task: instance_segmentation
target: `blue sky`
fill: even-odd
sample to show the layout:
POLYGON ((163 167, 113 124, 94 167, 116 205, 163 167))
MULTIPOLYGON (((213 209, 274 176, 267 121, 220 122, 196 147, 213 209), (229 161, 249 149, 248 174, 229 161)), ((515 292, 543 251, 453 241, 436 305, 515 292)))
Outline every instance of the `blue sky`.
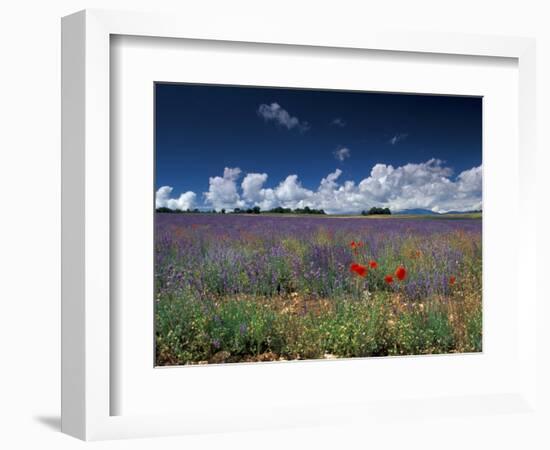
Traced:
POLYGON ((155 129, 157 206, 190 207, 209 209, 260 206, 264 209, 276 206, 295 207, 322 207, 330 212, 351 213, 372 206, 387 206, 391 209, 424 208, 437 211, 478 209, 481 205, 482 103, 481 98, 335 91, 172 84, 156 84, 155 89, 155 129))

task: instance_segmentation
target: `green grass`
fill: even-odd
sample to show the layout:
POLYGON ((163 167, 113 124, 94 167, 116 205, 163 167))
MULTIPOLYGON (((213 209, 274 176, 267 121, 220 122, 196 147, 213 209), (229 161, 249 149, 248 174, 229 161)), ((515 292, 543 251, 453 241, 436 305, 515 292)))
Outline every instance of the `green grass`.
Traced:
POLYGON ((185 295, 164 299, 157 304, 157 365, 186 364, 213 362, 222 351, 227 355, 221 362, 259 361, 270 360, 311 359, 333 357, 341 358, 481 351, 481 303, 477 298, 466 295, 458 295, 451 300, 435 298, 419 303, 407 304, 398 294, 381 292, 358 299, 318 300, 309 302, 297 297, 284 299, 239 297, 217 300, 197 300, 185 295))

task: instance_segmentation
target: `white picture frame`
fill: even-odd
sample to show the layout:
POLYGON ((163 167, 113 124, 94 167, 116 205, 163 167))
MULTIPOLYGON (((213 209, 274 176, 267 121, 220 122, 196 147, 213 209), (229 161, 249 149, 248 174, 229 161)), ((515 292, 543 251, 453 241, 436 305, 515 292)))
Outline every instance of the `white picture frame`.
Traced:
MULTIPOLYGON (((87 440, 156 436, 204 432, 246 430, 274 427, 341 423, 360 424, 362 420, 380 415, 389 420, 401 420, 402 413, 394 414, 391 407, 397 400, 412 415, 434 408, 442 415, 474 416, 478 414, 492 415, 507 410, 526 417, 537 413, 536 357, 536 294, 534 284, 523 289, 518 308, 517 324, 520 368, 515 388, 498 394, 412 399, 401 398, 371 402, 364 401, 325 405, 307 403, 299 406, 278 404, 269 415, 266 411, 235 412, 234 405, 209 405, 210 411, 161 414, 151 413, 112 415, 112 396, 117 387, 110 376, 113 354, 111 338, 116 332, 111 313, 111 186, 116 175, 110 168, 111 125, 110 114, 112 95, 110 88, 111 36, 137 36, 247 43, 296 45, 303 48, 360 49, 380 51, 510 58, 517 60, 519 85, 519 167, 518 196, 524 203, 519 235, 514 239, 512 252, 520 259, 536 261, 535 209, 528 204, 536 199, 528 176, 535 168, 535 43, 533 39, 430 33, 398 33, 379 30, 348 30, 343 27, 330 36, 314 30, 306 32, 301 29, 268 29, 253 23, 237 28, 221 23, 211 24, 195 23, 191 17, 176 17, 167 15, 88 10, 65 17, 62 23, 62 147, 62 430, 66 433, 87 440)), ((528 277, 527 268, 518 265, 517 277, 528 277)), ((394 369, 398 371, 400 362, 396 360, 394 369)))

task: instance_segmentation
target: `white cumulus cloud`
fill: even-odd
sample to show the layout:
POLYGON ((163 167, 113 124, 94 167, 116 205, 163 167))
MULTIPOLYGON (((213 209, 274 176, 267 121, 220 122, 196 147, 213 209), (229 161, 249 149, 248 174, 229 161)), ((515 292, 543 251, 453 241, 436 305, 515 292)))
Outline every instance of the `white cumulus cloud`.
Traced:
POLYGON ((342 162, 351 156, 351 152, 349 148, 345 147, 340 147, 332 153, 334 154, 334 155, 336 159, 342 162))
POLYGON ((236 183, 241 173, 240 168, 229 168, 225 167, 223 177, 217 176, 209 178, 209 191, 204 193, 206 202, 216 210, 237 208, 245 206, 245 201, 241 200, 236 183))
POLYGON ((311 200, 314 194, 313 192, 303 187, 296 174, 288 175, 285 180, 278 185, 274 192, 276 197, 280 204, 280 206, 287 207, 299 207, 307 201, 311 200))
POLYGON ((408 134, 406 133, 400 133, 391 137, 389 141, 390 144, 395 145, 408 137, 408 134))
POLYGON ((395 168, 391 165, 376 164, 371 171, 370 176, 362 180, 358 186, 358 190, 366 200, 378 203, 395 211, 417 208, 427 209, 437 212, 446 212, 452 210, 460 211, 481 209, 481 166, 462 172, 453 182, 452 175, 452 169, 444 166, 442 161, 437 159, 431 159, 421 163, 411 163, 395 168))
POLYGON ((334 118, 330 123, 332 125, 340 127, 344 127, 346 126, 346 122, 341 118, 337 117, 338 118, 334 118))
POLYGON ((241 186, 243 193, 243 197, 246 201, 255 202, 260 200, 266 195, 262 190, 264 184, 267 180, 268 176, 266 173, 248 173, 244 178, 242 182, 241 186))
MULTIPOLYGON (((452 169, 438 159, 431 159, 424 162, 407 164, 397 167, 380 163, 373 166, 367 176, 358 181, 342 179, 344 173, 338 168, 323 178, 315 189, 309 189, 303 185, 297 174, 290 174, 273 187, 267 187, 268 173, 247 173, 238 186, 241 170, 237 168, 225 168, 223 176, 210 177, 209 191, 205 193, 205 203, 217 210, 258 206, 263 210, 268 210, 279 206, 292 209, 307 207, 325 210, 328 214, 341 213, 358 213, 373 206, 388 207, 394 212, 410 209, 427 209, 440 213, 451 211, 465 211, 482 209, 482 166, 474 167, 454 176, 452 169)), ((195 195, 191 191, 181 195, 179 199, 169 199, 171 188, 166 186, 157 191, 157 205, 170 207, 178 201, 184 210, 193 203, 195 195)))
POLYGON ((309 124, 304 121, 300 121, 297 117, 291 116, 289 112, 283 108, 278 103, 274 102, 270 104, 261 104, 258 109, 258 114, 267 121, 273 121, 280 125, 285 127, 290 130, 291 129, 296 128, 302 131, 307 131, 309 128, 309 124))
POLYGON ((175 210, 183 210, 192 209, 194 205, 196 199, 196 195, 194 192, 190 191, 183 193, 177 198, 171 198, 170 196, 173 190, 172 186, 163 186, 158 189, 156 193, 155 204, 156 208, 165 207, 175 210))
POLYGON ((263 187, 268 176, 260 178, 253 191, 254 195, 247 194, 245 198, 263 209, 268 209, 278 206, 289 208, 302 208, 306 206, 317 209, 323 209, 329 213, 356 213, 374 206, 389 207, 393 212, 416 208, 427 209, 437 212, 477 210, 481 208, 481 192, 482 170, 481 166, 462 172, 454 180, 452 169, 445 166, 441 160, 432 159, 421 163, 411 163, 396 167, 384 164, 376 164, 371 170, 369 175, 357 183, 352 180, 340 181, 343 171, 337 169, 322 179, 316 190, 311 190, 304 187, 296 174, 290 175, 273 189, 263 187))

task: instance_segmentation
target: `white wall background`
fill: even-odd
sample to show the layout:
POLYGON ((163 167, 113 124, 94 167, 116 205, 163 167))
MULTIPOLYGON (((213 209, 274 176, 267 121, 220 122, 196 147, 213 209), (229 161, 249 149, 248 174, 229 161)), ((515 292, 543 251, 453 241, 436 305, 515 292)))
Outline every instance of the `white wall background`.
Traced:
MULTIPOLYGON (((82 0, 7 0, 0 8, 0 174, 2 209, 0 220, 0 330, 1 343, 0 400, 0 448, 12 449, 41 447, 63 449, 82 448, 85 444, 59 433, 60 295, 60 17, 84 8, 124 9, 147 11, 169 10, 196 15, 197 19, 207 21, 213 15, 225 16, 227 21, 258 20, 284 27, 288 22, 331 31, 333 22, 346 23, 348 27, 368 28, 370 24, 387 24, 388 28, 433 31, 452 31, 538 37, 538 140, 539 144, 538 201, 542 211, 539 217, 539 230, 550 229, 548 210, 550 193, 548 172, 550 141, 547 130, 550 119, 550 12, 545 0, 464 0, 452 2, 439 0, 357 1, 315 2, 279 0, 275 2, 248 1, 82 0)), ((360 430, 326 429, 284 430, 278 432, 185 437, 156 440, 123 441, 88 444, 102 449, 167 447, 172 448, 274 448, 287 447, 348 448, 369 446, 369 436, 360 430)), ((387 447, 401 446, 429 448, 433 445, 442 448, 548 448, 548 436, 545 443, 536 438, 534 423, 517 427, 515 418, 503 419, 502 434, 490 436, 483 434, 483 423, 456 421, 444 443, 430 441, 430 424, 404 421, 402 428, 388 431, 387 447), (418 441, 408 438, 423 427, 426 439, 418 441)), ((539 272, 542 288, 546 279, 548 240, 547 234, 539 233, 539 272)), ((544 374, 550 380, 548 355, 540 358, 544 374)), ((550 333, 542 328, 541 337, 548 345, 550 333)), ((550 308, 542 303, 539 313, 548 315, 550 308)), ((538 351, 550 355, 547 345, 538 351)), ((549 295, 540 295, 540 300, 550 300, 549 295)), ((450 426, 442 420, 438 427, 450 426)))

